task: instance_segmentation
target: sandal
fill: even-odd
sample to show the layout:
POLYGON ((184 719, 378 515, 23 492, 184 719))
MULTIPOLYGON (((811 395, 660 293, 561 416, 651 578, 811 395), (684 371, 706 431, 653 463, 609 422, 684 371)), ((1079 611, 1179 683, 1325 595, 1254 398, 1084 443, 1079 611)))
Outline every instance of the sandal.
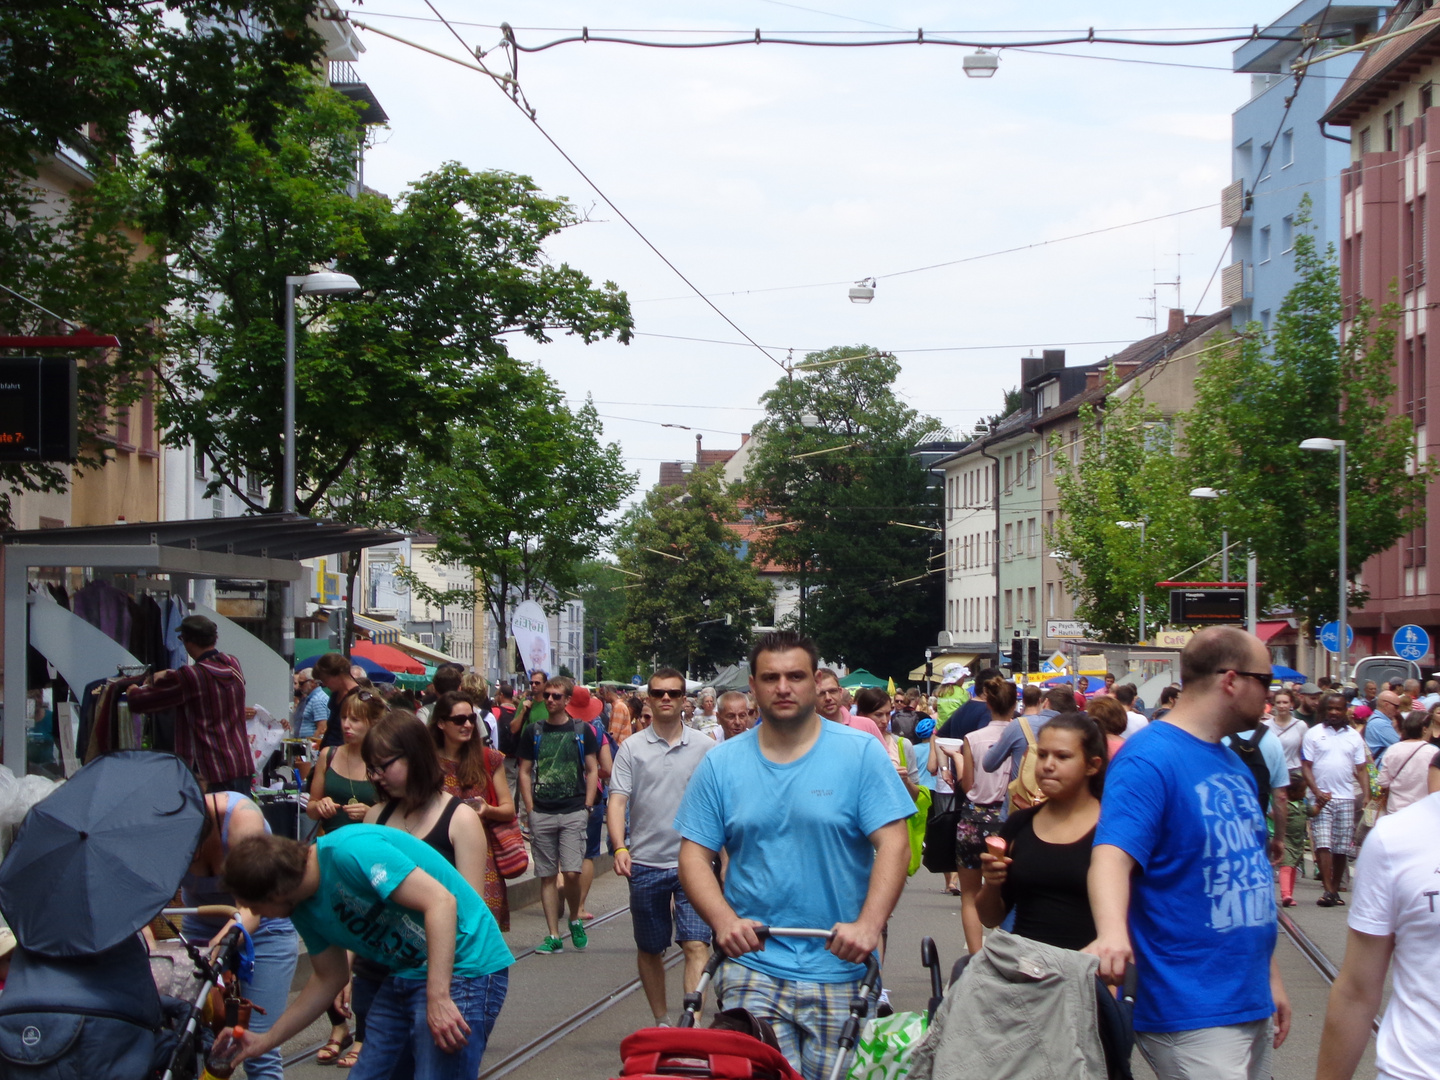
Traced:
POLYGON ((347 1034, 343 1040, 339 1041, 331 1039, 324 1044, 316 1054, 316 1063, 322 1065, 334 1064, 343 1052, 354 1043, 353 1035, 347 1034))
POLYGON ((352 1068, 358 1061, 363 1044, 355 1043, 343 1057, 339 1058, 335 1063, 338 1068, 352 1068))

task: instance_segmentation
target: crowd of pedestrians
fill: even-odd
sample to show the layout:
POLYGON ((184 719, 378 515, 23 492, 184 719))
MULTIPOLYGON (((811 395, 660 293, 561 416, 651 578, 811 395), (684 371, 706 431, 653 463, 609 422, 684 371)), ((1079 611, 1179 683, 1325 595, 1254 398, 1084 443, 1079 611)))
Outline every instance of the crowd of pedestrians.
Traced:
MULTIPOLYGON (((743 1007, 772 1023, 781 1050, 808 1080, 827 1075, 866 959, 879 951, 911 864, 911 821, 925 819, 923 865, 961 905, 951 939, 980 954, 992 929, 1091 957, 1106 982, 1139 981, 1134 1027, 1141 1050, 1161 1080, 1264 1080, 1290 1026, 1290 1006, 1276 960, 1277 904, 1293 906, 1299 878, 1319 874, 1321 908, 1350 907, 1348 956, 1331 998, 1320 1075, 1351 1076, 1393 961, 1394 995, 1378 1045, 1382 1076, 1434 1075, 1440 978, 1426 959, 1440 943, 1435 907, 1440 778, 1440 686, 1366 684, 1350 696, 1313 682, 1274 690, 1267 647, 1237 628, 1198 632, 1180 655, 1180 680, 1147 706, 1132 683, 1018 685, 998 668, 945 667, 936 696, 844 687, 803 635, 775 631, 755 641, 748 692, 689 691, 682 672, 662 666, 642 686, 589 688, 540 670, 520 689, 442 666, 424 696, 374 686, 335 653, 296 674, 293 728, 319 748, 308 770, 306 812, 320 833, 311 845, 276 836, 243 791, 221 735, 198 726, 184 746, 206 789, 207 827, 182 888, 188 905, 236 902, 256 952, 245 995, 264 1007, 242 1038, 249 1077, 282 1077, 278 1046, 323 1015, 332 1031, 318 1058, 360 1078, 474 1079, 508 989, 510 910, 501 856, 522 839, 539 884, 546 931, 533 950, 542 957, 588 947, 586 898, 602 849, 627 885, 638 976, 656 1026, 672 1022, 663 957, 674 944, 684 953, 684 990, 694 990, 712 947, 731 957, 713 984, 719 1008, 743 1007), (765 924, 832 929, 831 939, 761 939, 765 924), (286 1008, 300 942, 311 957, 312 976, 286 1008)), ((239 669, 201 620, 188 629, 191 667, 130 691, 140 707, 188 707, 197 718, 229 701, 239 669)), ((221 925, 190 917, 185 935, 213 939, 221 925)))

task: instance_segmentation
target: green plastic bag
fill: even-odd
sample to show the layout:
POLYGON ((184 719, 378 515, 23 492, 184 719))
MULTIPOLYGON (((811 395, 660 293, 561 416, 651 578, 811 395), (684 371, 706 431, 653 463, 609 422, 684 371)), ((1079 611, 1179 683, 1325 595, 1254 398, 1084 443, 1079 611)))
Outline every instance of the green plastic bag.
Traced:
POLYGON ((899 1012, 887 1017, 867 1019, 863 1024, 849 1074, 849 1080, 900 1080, 908 1074, 910 1057, 913 1050, 924 1038, 928 1029, 927 1015, 922 1012, 899 1012))
MULTIPOLYGON (((906 821, 910 850, 910 858, 907 872, 907 876, 915 875, 922 863, 923 847, 929 816, 929 812, 933 797, 929 788, 921 787, 915 797, 916 811, 906 821)), ((903 741, 899 747, 900 762, 902 766, 906 765, 903 741)))

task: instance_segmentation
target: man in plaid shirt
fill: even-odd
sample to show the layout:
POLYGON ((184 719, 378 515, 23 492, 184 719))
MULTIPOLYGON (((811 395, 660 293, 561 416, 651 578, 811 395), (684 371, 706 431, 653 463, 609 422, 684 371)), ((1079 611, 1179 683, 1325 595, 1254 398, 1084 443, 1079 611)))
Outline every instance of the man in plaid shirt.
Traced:
POLYGON ((253 775, 246 730, 244 677, 238 658, 217 651, 218 630, 214 622, 202 615, 189 615, 180 624, 180 640, 193 662, 190 666, 150 674, 144 685, 131 688, 127 696, 132 712, 144 713, 176 709, 175 753, 193 767, 207 792, 231 790, 249 793, 253 775))

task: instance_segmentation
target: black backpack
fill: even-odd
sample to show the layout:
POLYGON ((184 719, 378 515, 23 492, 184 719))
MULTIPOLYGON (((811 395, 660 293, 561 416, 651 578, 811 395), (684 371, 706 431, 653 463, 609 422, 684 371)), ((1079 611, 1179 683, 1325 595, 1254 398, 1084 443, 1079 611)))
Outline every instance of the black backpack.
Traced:
POLYGON ((1260 743, 1265 733, 1264 726, 1257 726, 1254 731, 1244 735, 1231 735, 1229 745, 1248 769, 1255 780, 1257 798, 1263 813, 1268 813, 1270 800, 1270 774, 1268 766, 1260 749, 1260 743))

